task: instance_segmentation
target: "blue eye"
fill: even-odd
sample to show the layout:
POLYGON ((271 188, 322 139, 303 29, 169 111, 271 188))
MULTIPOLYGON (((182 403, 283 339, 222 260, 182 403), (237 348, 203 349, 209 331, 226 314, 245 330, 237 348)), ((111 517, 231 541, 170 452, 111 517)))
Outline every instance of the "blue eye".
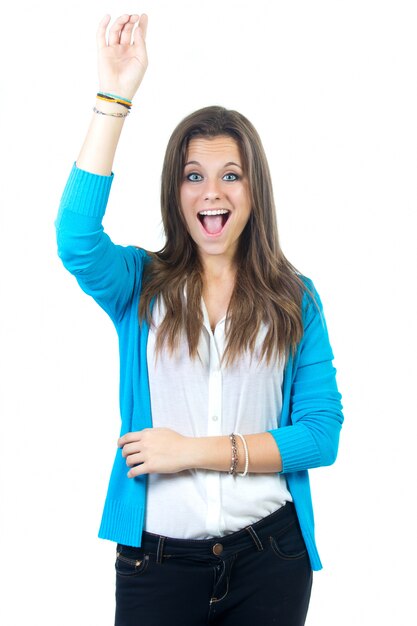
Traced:
POLYGON ((234 181, 239 179, 239 177, 237 174, 233 173, 228 173, 223 176, 223 180, 230 181, 234 181))
POLYGON ((201 180, 202 180, 202 176, 200 174, 193 172, 191 173, 189 173, 186 177, 189 181, 193 182, 197 182, 201 180))

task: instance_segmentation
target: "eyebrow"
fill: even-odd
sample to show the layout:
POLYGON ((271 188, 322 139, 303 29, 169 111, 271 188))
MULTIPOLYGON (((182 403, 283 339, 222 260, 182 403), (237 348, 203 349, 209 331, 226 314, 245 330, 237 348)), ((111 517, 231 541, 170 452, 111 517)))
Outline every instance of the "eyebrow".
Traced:
MULTIPOLYGON (((242 166, 239 164, 235 162, 231 161, 229 161, 222 167, 227 167, 231 165, 237 166, 238 167, 243 170, 242 166)), ((196 165, 201 166, 201 164, 197 161, 192 160, 194 161, 189 161, 184 164, 184 168, 185 167, 188 165, 196 165)))

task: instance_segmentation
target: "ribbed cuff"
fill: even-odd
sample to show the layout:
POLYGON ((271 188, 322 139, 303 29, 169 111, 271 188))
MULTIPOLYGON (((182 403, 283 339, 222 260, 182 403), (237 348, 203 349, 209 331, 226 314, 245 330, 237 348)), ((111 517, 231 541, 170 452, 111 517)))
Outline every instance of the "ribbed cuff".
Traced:
POLYGON ((122 544, 136 547, 140 547, 144 520, 144 507, 132 505, 121 501, 110 500, 106 500, 98 536, 102 539, 107 539, 122 544))
POLYGON ((274 438, 280 451, 283 465, 282 473, 294 472, 320 466, 320 453, 312 435, 302 424, 296 424, 295 425, 287 426, 269 431, 274 438))
POLYGON ((65 208, 73 212, 87 216, 102 218, 105 212, 112 183, 114 177, 113 173, 109 176, 97 175, 78 168, 74 162, 74 164, 61 199, 61 209, 65 208))

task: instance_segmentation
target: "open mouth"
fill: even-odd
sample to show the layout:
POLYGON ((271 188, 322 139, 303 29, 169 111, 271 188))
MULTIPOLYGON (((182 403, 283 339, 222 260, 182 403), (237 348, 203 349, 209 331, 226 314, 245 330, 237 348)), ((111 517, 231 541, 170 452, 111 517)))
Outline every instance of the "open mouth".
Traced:
POLYGON ((204 229, 208 234, 212 235, 216 235, 220 233, 223 229, 226 223, 230 216, 230 211, 223 209, 216 210, 206 210, 198 212, 198 217, 204 229))

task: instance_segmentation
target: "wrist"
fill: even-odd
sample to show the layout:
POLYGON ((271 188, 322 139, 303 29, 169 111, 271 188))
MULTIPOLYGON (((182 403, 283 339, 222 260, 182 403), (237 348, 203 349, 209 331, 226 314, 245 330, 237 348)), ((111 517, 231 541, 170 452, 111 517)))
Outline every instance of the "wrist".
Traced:
POLYGON ((132 101, 135 95, 137 90, 132 91, 131 89, 127 89, 122 87, 112 86, 108 86, 100 85, 98 89, 98 93, 109 93, 119 97, 125 99, 132 101))
POLYGON ((127 116, 130 112, 130 110, 123 106, 115 102, 110 102, 97 98, 96 97, 94 108, 97 111, 103 113, 99 116, 109 119, 118 120, 124 121, 127 116))
POLYGON ((203 437, 184 437, 184 451, 185 469, 189 470, 192 469, 202 469, 203 465, 204 454, 203 437))
MULTIPOLYGON (((203 469, 224 472, 229 472, 231 464, 231 455, 232 451, 229 436, 207 436, 205 437, 192 437, 188 439, 186 454, 187 464, 187 469, 203 469)), ((242 464, 241 459, 242 455, 240 455, 237 468, 240 472, 240 466, 244 467, 244 459, 242 464)))

